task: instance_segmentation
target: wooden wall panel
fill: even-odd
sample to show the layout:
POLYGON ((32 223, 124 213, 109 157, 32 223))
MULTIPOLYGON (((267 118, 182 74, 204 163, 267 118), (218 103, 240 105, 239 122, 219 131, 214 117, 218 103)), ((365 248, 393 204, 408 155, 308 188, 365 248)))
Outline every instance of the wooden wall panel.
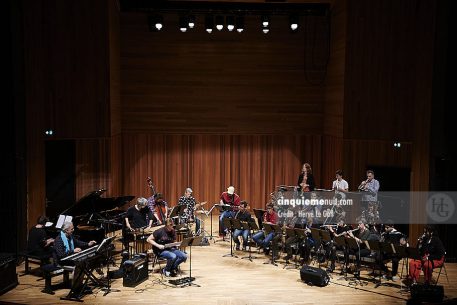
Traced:
POLYGON ((283 136, 211 135, 160 135, 156 136, 151 134, 123 134, 123 140, 124 158, 123 169, 125 179, 124 194, 147 197, 151 194, 146 183, 146 178, 150 175, 157 191, 164 193, 170 205, 175 205, 187 186, 192 187, 198 200, 213 204, 219 201, 219 196, 229 185, 233 185, 242 199, 247 200, 253 208, 261 208, 270 199, 269 195, 277 185, 295 185, 304 159, 314 166, 316 177, 320 183, 322 141, 320 136, 283 136))
POLYGON ((149 32, 146 14, 122 13, 121 18, 122 129, 127 132, 147 132, 185 134, 320 134, 322 129, 323 87, 328 49, 328 37, 325 27, 326 19, 310 16, 303 20, 303 28, 297 35, 287 32, 288 22, 286 16, 272 16, 271 31, 268 35, 262 33, 259 26, 260 16, 245 16, 246 31, 241 34, 226 31, 207 34, 204 30, 204 15, 197 15, 196 29, 185 34, 178 31, 177 15, 165 15, 164 28, 161 32, 149 32))

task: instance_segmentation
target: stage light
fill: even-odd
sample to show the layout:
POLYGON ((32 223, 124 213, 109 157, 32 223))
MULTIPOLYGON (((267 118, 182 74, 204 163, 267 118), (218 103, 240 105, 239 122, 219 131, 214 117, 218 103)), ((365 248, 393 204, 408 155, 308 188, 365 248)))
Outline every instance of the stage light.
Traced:
POLYGON ((214 25, 214 19, 212 15, 207 15, 205 18, 205 28, 208 33, 212 33, 214 25))
POLYGON ((183 33, 187 31, 188 23, 188 18, 185 16, 180 16, 179 19, 179 27, 181 32, 183 32, 183 33))
POLYGON ((189 15, 188 18, 188 27, 191 29, 193 29, 195 25, 195 21, 196 21, 195 15, 189 15))
POLYGON ((216 29, 220 31, 223 29, 224 25, 224 20, 223 16, 218 15, 217 17, 216 15, 215 21, 216 25, 216 29))
POLYGON ((269 25, 270 20, 268 19, 270 19, 268 15, 262 15, 261 17, 261 21, 262 27, 268 27, 269 25))
POLYGON ((228 31, 233 31, 235 27, 235 20, 234 16, 227 16, 226 18, 226 22, 228 31))
POLYGON ((299 20, 298 15, 291 15, 289 19, 290 19, 290 27, 293 32, 296 32, 298 29, 299 24, 298 22, 299 20))
POLYGON ((238 16, 236 19, 236 24, 237 32, 240 33, 244 31, 244 17, 242 16, 238 16))
POLYGON ((150 31, 156 32, 161 30, 163 27, 163 16, 161 15, 153 15, 148 17, 148 22, 150 31))

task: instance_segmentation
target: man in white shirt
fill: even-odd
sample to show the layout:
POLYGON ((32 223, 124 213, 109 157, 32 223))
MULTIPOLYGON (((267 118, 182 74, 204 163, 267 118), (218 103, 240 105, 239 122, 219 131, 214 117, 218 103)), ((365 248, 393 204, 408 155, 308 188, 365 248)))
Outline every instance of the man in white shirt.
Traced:
POLYGON ((344 193, 348 192, 349 187, 347 181, 343 179, 343 174, 342 170, 337 170, 336 173, 336 180, 333 181, 332 188, 335 192, 335 196, 338 197, 345 197, 345 195, 344 193))

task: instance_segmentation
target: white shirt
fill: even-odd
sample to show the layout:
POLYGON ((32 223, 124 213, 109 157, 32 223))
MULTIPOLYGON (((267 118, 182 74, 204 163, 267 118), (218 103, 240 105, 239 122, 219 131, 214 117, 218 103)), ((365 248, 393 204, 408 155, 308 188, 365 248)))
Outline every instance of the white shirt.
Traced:
POLYGON ((335 193, 339 193, 338 190, 347 190, 349 189, 348 182, 343 179, 340 182, 337 178, 335 181, 333 181, 332 189, 336 190, 335 193))

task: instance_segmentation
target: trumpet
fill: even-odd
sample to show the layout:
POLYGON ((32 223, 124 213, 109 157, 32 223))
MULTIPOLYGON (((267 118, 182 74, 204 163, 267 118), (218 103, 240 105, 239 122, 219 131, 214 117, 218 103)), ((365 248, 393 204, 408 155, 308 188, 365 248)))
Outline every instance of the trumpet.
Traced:
POLYGON ((358 188, 359 192, 360 191, 364 190, 365 186, 369 181, 369 179, 366 180, 361 182, 361 183, 358 188))

